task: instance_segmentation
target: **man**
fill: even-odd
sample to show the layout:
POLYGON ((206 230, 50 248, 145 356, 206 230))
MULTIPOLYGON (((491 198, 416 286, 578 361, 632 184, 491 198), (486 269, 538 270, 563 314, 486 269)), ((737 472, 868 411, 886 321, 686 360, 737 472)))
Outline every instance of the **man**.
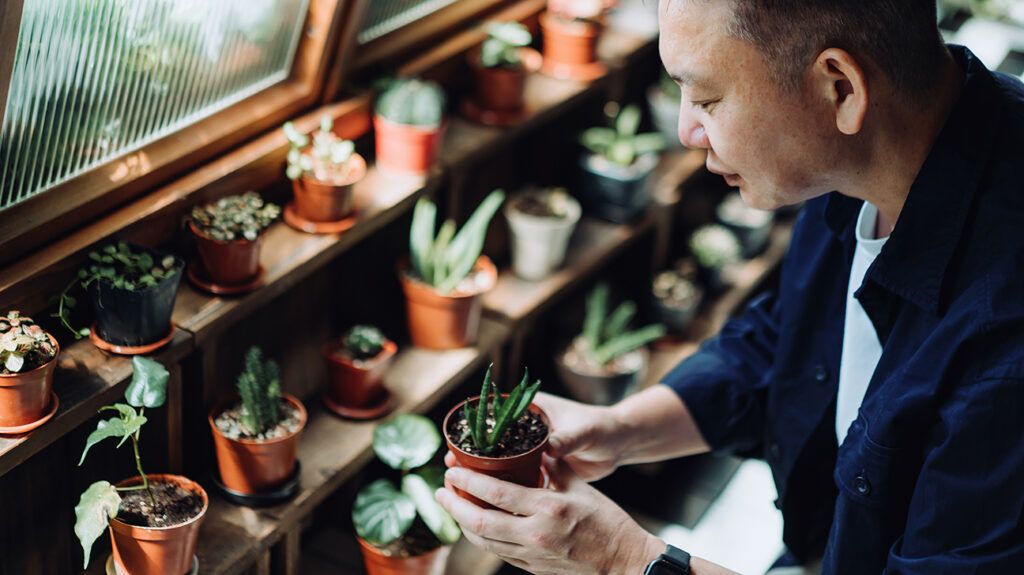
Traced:
POLYGON ((707 167, 740 189, 747 203, 763 209, 808 201, 798 220, 777 293, 763 296, 657 385, 610 408, 589 407, 546 395, 537 399, 552 419, 551 474, 557 490, 526 489, 461 469, 448 470, 451 483, 511 513, 481 509, 443 489, 436 494, 472 542, 533 573, 644 573, 717 574, 727 569, 671 549, 587 484, 622 465, 710 451, 764 456, 774 470, 788 551, 806 566, 820 559, 822 573, 1024 574, 1024 245, 1024 90, 1018 81, 990 73, 966 48, 944 46, 935 27, 935 0, 661 0, 661 58, 684 89, 679 130, 684 144, 708 150, 707 167))

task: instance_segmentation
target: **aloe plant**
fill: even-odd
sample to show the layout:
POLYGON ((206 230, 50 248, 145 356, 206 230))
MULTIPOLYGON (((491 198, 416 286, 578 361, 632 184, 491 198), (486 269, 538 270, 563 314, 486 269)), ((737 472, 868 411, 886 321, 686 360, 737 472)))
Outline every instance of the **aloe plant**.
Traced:
POLYGON ((439 127, 443 119, 445 103, 445 94, 438 83, 414 78, 392 80, 387 83, 376 103, 376 113, 394 123, 431 129, 439 127))
POLYGON ((526 413, 541 385, 540 379, 529 384, 529 371, 525 369, 522 380, 506 397, 502 396, 491 376, 493 364, 486 371, 479 398, 474 407, 468 399, 464 405, 464 416, 470 431, 470 437, 476 449, 485 454, 491 453, 504 436, 510 427, 526 413), (488 430, 488 418, 494 422, 488 430))
POLYGON ((253 346, 248 350, 245 360, 245 368, 237 380, 237 388, 241 397, 243 406, 242 423, 251 435, 260 435, 277 425, 281 418, 281 395, 280 374, 278 365, 272 360, 264 361, 261 348, 253 346))
POLYGON ((529 45, 532 41, 532 36, 525 26, 517 22, 494 22, 489 24, 487 28, 488 36, 482 45, 480 57, 482 66, 490 68, 501 67, 515 68, 521 65, 519 49, 529 45))
POLYGON ((641 117, 640 107, 630 104, 623 108, 614 120, 614 127, 593 127, 584 131, 580 138, 581 144, 594 153, 615 164, 626 167, 630 166, 642 155, 662 150, 666 144, 662 134, 654 132, 638 134, 641 117))
POLYGON ((434 499, 434 492, 443 485, 441 469, 433 466, 426 466, 441 445, 441 437, 433 423, 422 415, 404 414, 374 429, 373 450, 382 462, 401 473, 400 486, 396 488, 394 482, 383 478, 370 483, 358 493, 353 507, 352 518, 357 534, 366 541, 376 546, 385 546, 403 537, 412 525, 418 515, 425 524, 443 545, 454 544, 462 534, 455 521, 434 499))
POLYGON ((661 324, 652 324, 636 330, 630 330, 629 325, 636 312, 635 302, 623 301, 609 316, 608 312, 609 288, 607 284, 601 283, 587 296, 586 311, 582 336, 586 344, 585 351, 596 365, 605 365, 623 355, 641 347, 663 336, 667 329, 661 324))
POLYGON ((410 233, 410 249, 412 270, 417 278, 432 286, 442 294, 450 293, 472 270, 482 251, 487 229, 491 220, 505 199, 505 192, 499 189, 491 192, 469 218, 457 234, 454 220, 446 220, 435 237, 437 207, 430 199, 420 198, 415 207, 410 233))

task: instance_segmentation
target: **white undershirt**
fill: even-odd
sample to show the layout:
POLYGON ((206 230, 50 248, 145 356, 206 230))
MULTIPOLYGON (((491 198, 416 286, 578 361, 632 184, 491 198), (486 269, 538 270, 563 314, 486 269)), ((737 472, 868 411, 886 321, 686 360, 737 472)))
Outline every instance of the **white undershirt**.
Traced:
POLYGON ((851 424, 856 418, 872 375, 877 366, 882 350, 876 331, 868 316, 854 294, 862 285, 866 272, 879 253, 888 238, 876 239, 875 232, 878 214, 877 207, 865 201, 859 216, 856 227, 856 238, 857 244, 852 264, 847 294, 843 344, 840 368, 836 415, 836 433, 838 442, 841 446, 851 424))

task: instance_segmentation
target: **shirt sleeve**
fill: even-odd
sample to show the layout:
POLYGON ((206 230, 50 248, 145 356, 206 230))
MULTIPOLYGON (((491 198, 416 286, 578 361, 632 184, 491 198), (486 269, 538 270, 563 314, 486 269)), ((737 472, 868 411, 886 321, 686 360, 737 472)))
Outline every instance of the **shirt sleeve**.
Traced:
POLYGON ((768 380, 766 376, 772 365, 779 332, 779 304, 774 293, 765 293, 754 299, 742 315, 728 322, 717 336, 705 342, 698 352, 675 367, 662 381, 679 395, 693 416, 702 435, 713 451, 730 453, 748 452, 757 448, 763 440, 768 380))

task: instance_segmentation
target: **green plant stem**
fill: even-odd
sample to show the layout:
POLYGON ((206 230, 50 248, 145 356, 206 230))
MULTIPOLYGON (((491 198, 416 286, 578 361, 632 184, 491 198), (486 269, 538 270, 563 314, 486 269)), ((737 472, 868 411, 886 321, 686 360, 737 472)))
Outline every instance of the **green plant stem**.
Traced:
POLYGON ((65 288, 61 293, 59 299, 57 315, 61 322, 67 329, 73 333, 76 339, 80 339, 82 336, 77 329, 76 329, 70 324, 70 320, 68 316, 68 311, 65 307, 65 303, 67 299, 69 292, 80 279, 76 276, 65 288))
MULTIPOLYGON (((156 506, 155 498, 150 487, 147 476, 143 470, 141 463, 141 459, 139 450, 139 446, 141 430, 141 427, 132 437, 133 450, 137 469, 143 481, 143 487, 147 492, 154 510, 155 510, 156 506)), ((139 412, 140 416, 144 415, 145 408, 141 407, 139 412)))

